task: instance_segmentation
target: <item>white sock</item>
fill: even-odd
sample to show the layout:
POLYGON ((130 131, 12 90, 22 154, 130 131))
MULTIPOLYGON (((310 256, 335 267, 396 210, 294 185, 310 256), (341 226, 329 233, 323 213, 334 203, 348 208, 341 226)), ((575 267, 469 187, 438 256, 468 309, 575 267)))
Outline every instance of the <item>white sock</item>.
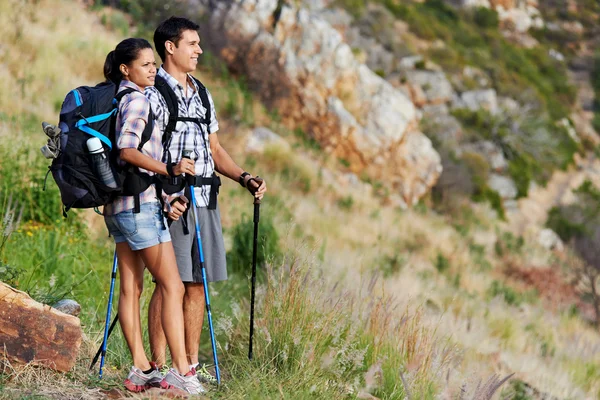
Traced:
POLYGON ((200 363, 197 363, 189 365, 190 370, 195 370, 196 368, 199 364, 200 363))

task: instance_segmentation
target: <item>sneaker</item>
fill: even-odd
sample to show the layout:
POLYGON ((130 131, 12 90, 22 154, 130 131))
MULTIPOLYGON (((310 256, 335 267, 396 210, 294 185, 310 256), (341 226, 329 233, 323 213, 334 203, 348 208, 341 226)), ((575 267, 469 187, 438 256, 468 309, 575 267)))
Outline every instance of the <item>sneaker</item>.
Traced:
POLYGON ((214 376, 207 370, 207 366, 206 364, 202 364, 202 366, 198 365, 195 368, 198 378, 201 382, 203 382, 211 384, 217 384, 217 380, 215 376, 214 376))
POLYGON ((153 370, 148 374, 146 374, 142 371, 134 366, 132 366, 128 376, 124 383, 127 390, 134 392, 140 392, 145 390, 151 387, 158 387, 163 378, 162 374, 153 366, 153 370))
POLYGON ((206 392, 206 390, 201 384, 194 369, 182 376, 174 369, 170 369, 161 382, 160 385, 163 389, 179 389, 191 394, 201 394, 206 392))

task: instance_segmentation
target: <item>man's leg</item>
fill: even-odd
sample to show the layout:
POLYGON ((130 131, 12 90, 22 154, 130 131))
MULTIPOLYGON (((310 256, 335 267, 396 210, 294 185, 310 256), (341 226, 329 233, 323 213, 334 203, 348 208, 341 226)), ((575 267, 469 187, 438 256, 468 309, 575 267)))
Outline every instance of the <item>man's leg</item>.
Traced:
POLYGON ((188 357, 188 361, 190 365, 198 363, 198 355, 200 339, 204 318, 205 303, 204 290, 202 283, 185 283, 185 292, 183 306, 185 330, 186 353, 188 357))
POLYGON ((149 336, 151 355, 152 360, 160 367, 164 366, 166 363, 166 340, 161 321, 161 313, 162 295, 159 286, 155 284, 154 291, 149 306, 148 313, 149 336))

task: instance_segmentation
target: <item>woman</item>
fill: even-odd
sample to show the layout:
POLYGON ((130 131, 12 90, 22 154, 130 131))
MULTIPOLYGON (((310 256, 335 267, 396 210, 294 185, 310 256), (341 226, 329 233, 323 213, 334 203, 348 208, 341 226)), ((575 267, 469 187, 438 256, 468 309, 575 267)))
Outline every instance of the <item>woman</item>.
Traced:
MULTIPOLYGON (((139 212, 135 212, 135 196, 122 196, 104 207, 105 222, 115 241, 120 273, 119 321, 133 359, 133 365, 125 382, 126 389, 133 391, 140 391, 152 386, 167 388, 175 387, 194 394, 203 393, 204 389, 193 371, 189 370, 185 349, 183 314, 183 302, 184 288, 178 273, 174 251, 154 185, 139 194, 139 212), (150 271, 162 293, 162 323, 172 357, 173 368, 163 377, 146 356, 143 345, 139 300, 143 287, 143 275, 145 267, 150 271)), ((116 121, 116 145, 119 150, 119 164, 127 163, 139 168, 140 172, 150 175, 158 174, 169 176, 169 171, 174 175, 185 173, 194 174, 193 160, 185 159, 171 168, 160 161, 162 154, 161 133, 155 124, 150 140, 138 151, 142 134, 151 116, 149 103, 143 93, 145 87, 153 85, 157 70, 153 50, 150 44, 145 39, 131 38, 121 42, 107 56, 104 67, 104 76, 119 86, 118 92, 131 88, 135 90, 123 96, 119 103, 116 121)))

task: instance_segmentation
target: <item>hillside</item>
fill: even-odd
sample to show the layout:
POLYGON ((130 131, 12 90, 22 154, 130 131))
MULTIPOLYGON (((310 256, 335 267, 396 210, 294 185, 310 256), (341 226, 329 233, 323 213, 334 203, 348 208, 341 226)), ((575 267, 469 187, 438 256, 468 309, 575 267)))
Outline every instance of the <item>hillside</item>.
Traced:
MULTIPOLYGON (((73 87, 100 81, 105 54, 124 36, 150 35, 152 22, 173 11, 183 10, 201 22, 206 50, 197 73, 214 97, 221 127, 219 139, 237 162, 269 180, 269 191, 261 209, 261 226, 267 267, 260 285, 254 362, 246 361, 249 314, 248 252, 251 238, 251 198, 233 182, 225 182, 219 198, 228 251, 230 281, 210 286, 225 385, 210 392, 208 398, 486 399, 495 380, 514 374, 492 398, 537 399, 600 399, 600 342, 592 292, 576 271, 583 258, 561 228, 582 224, 567 207, 595 195, 586 180, 600 187, 594 121, 592 45, 597 39, 598 10, 594 2, 574 2, 567 11, 552 2, 531 6, 527 30, 520 22, 521 2, 505 2, 506 13, 491 10, 499 1, 476 8, 430 0, 420 3, 392 1, 220 2, 182 1, 163 12, 148 13, 155 2, 96 2, 93 6, 65 0, 9 1, 0 4, 1 76, 6 84, 0 95, 0 200, 4 234, 0 243, 0 279, 49 304, 62 297, 75 298, 82 306, 81 320, 87 337, 76 369, 63 375, 0 360, 0 398, 105 398, 116 395, 131 362, 122 336, 117 331, 110 340, 106 376, 101 382, 86 369, 101 340, 113 249, 101 217, 90 211, 72 212, 63 220, 58 192, 50 177, 47 191, 41 191, 48 162, 38 152, 44 141, 40 121, 54 122, 63 97, 73 87)), ((210 363, 210 343, 203 335, 201 358, 210 363)), ((152 283, 148 277, 141 303, 146 307, 152 283)))

